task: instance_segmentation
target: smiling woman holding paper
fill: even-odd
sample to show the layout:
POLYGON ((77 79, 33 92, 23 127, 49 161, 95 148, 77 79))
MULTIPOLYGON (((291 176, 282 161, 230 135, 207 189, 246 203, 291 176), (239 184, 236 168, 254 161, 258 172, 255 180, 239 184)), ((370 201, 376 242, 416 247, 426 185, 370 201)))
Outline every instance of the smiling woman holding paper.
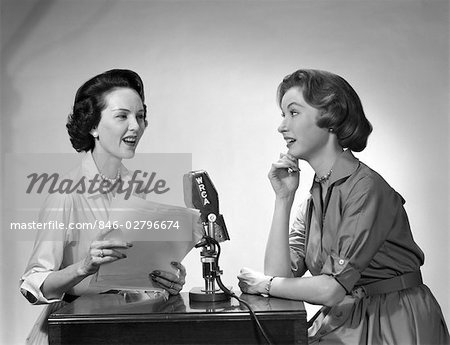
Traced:
MULTIPOLYGON (((129 159, 134 157, 137 145, 147 126, 146 111, 143 82, 137 73, 129 70, 115 69, 96 76, 84 83, 77 91, 72 114, 68 117, 67 128, 72 145, 77 152, 85 152, 80 166, 69 174, 68 179, 78 181, 82 178, 97 181, 102 188, 97 188, 95 193, 82 193, 50 194, 41 210, 39 217, 39 222, 57 221, 65 224, 66 231, 43 231, 38 234, 28 265, 20 281, 20 291, 32 304, 51 304, 44 314, 48 314, 64 301, 70 301, 82 294, 102 292, 89 288, 90 276, 97 272, 101 265, 126 258, 126 250, 133 245, 124 241, 104 239, 107 231, 96 226, 99 221, 107 222, 111 203, 117 187, 127 183, 132 175, 122 164, 122 159, 129 159), (69 228, 75 224, 87 224, 94 225, 93 229, 79 232, 69 228)), ((158 270, 151 272, 149 278, 171 294, 178 294, 185 282, 186 271, 182 263, 172 262, 175 273, 158 270)), ((36 333, 30 341, 39 342, 36 333)), ((45 344, 45 332, 39 336, 45 344)), ((39 329, 41 325, 36 324, 35 330, 39 329)))

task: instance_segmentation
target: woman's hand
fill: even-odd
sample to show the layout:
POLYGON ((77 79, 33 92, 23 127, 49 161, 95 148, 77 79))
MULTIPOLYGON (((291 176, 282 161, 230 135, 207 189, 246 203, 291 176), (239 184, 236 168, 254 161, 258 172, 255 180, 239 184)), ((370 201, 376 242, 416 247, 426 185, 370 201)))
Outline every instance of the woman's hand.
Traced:
POLYGON ((172 272, 162 271, 156 270, 150 273, 150 278, 160 287, 168 291, 172 295, 178 295, 182 289, 185 283, 186 271, 185 267, 180 263, 176 262, 172 262, 171 265, 177 270, 177 274, 171 273, 172 272))
POLYGON ((97 272, 99 268, 102 264, 113 262, 127 257, 125 254, 120 251, 132 247, 132 243, 125 242, 118 240, 102 240, 96 239, 91 243, 88 254, 82 263, 80 269, 79 268, 80 275, 85 276, 91 275, 97 272))
POLYGON ((294 157, 288 154, 281 153, 280 158, 277 162, 272 164, 271 168, 268 174, 269 179, 277 197, 284 198, 293 196, 299 185, 299 174, 300 170, 298 166, 298 160, 294 157))
POLYGON ((271 278, 271 277, 255 271, 245 267, 240 270, 240 274, 237 277, 239 281, 239 287, 243 293, 252 294, 267 294, 266 288, 271 278))

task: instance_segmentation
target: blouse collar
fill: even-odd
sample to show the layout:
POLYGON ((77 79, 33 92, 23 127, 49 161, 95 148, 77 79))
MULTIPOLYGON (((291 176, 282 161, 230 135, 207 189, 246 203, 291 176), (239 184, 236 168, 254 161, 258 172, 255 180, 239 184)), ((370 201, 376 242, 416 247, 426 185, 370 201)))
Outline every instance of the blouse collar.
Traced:
MULTIPOLYGON (((355 172, 358 167, 360 163, 358 159, 352 154, 351 150, 347 149, 340 154, 337 158, 335 162, 332 167, 332 171, 329 182, 329 186, 333 185, 336 182, 342 179, 346 178, 355 172)), ((318 185, 319 183, 314 181, 311 188, 311 192, 315 185, 318 185)))

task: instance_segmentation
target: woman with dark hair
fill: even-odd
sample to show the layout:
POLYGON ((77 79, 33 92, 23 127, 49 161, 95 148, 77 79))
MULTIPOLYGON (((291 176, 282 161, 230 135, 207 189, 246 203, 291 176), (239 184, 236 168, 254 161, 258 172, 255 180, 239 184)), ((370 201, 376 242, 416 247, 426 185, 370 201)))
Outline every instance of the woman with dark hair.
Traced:
POLYGON ((358 95, 344 79, 332 73, 316 70, 298 70, 284 78, 278 89, 278 100, 283 119, 278 129, 287 143, 288 152, 272 165, 268 176, 276 195, 274 214, 265 254, 265 275, 243 267, 238 277, 242 292, 300 300, 324 306, 309 322, 309 343, 338 344, 449 344, 450 338, 440 307, 427 286, 422 283, 420 268, 424 261, 424 254, 414 241, 403 205, 405 201, 381 176, 353 156, 352 151, 361 152, 366 146, 372 127, 365 115, 358 95), (300 208, 289 231, 289 219, 295 193, 299 185, 298 159, 305 160, 314 169, 315 175, 310 196, 300 208), (303 277, 306 271, 311 273, 312 277, 303 277))
MULTIPOLYGON (((132 244, 116 240, 104 239, 105 231, 99 228, 81 231, 71 228, 71 224, 98 224, 98 220, 107 223, 115 186, 127 184, 133 174, 123 166, 122 160, 134 157, 136 148, 147 124, 143 82, 139 75, 130 70, 114 69, 98 75, 84 83, 77 91, 72 114, 68 117, 67 128, 71 142, 76 151, 85 152, 80 166, 68 174, 67 179, 78 182, 84 177, 89 181, 98 180, 102 187, 95 193, 77 192, 62 194, 56 193, 49 196, 42 208, 39 217, 39 222, 56 221, 65 224, 65 231, 39 231, 27 268, 20 281, 20 288, 23 295, 33 304, 51 304, 43 314, 41 324, 37 323, 29 339, 33 343, 46 343, 46 333, 41 331, 47 315, 64 301, 69 302, 82 294, 102 292, 102 289, 89 286, 91 276, 96 273, 101 265, 126 258, 124 251, 132 244)), ((178 294, 185 282, 186 271, 181 263, 173 262, 174 272, 154 271, 149 275, 151 279, 170 294, 178 294)))

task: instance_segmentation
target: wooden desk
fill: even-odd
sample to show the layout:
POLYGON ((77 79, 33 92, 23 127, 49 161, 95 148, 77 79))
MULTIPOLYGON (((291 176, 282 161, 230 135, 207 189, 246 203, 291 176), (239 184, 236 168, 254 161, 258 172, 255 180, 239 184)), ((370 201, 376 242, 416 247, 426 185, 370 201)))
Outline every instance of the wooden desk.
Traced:
MULTIPOLYGON (((188 293, 183 293, 178 296, 172 296, 167 302, 162 299, 130 302, 122 295, 108 294, 81 297, 49 316, 49 338, 50 344, 194 344, 266 344, 245 306, 240 307, 236 300, 216 303, 190 303, 188 293)), ((241 295, 252 307, 273 344, 307 344, 306 313, 303 302, 249 295, 241 295)))

